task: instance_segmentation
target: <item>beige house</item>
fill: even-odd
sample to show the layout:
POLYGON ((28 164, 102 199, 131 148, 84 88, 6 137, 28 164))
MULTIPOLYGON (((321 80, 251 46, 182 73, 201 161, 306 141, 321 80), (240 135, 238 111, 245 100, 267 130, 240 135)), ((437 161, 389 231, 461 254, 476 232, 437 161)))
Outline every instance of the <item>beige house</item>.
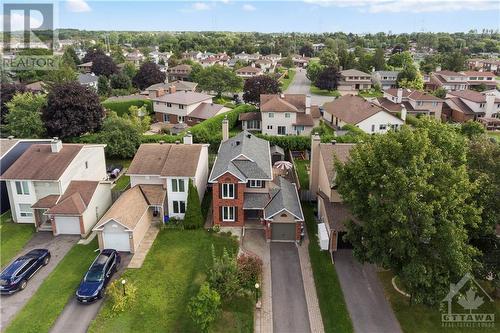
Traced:
POLYGON ((425 115, 433 117, 438 120, 441 120, 444 100, 425 92, 408 89, 398 88, 400 89, 393 88, 391 89, 384 90, 384 96, 376 99, 375 103, 394 114, 398 113, 402 113, 404 108, 407 114, 416 115, 425 115))
POLYGON ((168 68, 168 77, 169 81, 182 80, 187 80, 191 74, 192 68, 190 65, 185 64, 181 64, 171 68, 168 68))
POLYGON ((353 91, 366 90, 371 89, 372 84, 371 81, 371 75, 355 69, 349 69, 347 70, 343 70, 339 72, 340 77, 337 88, 338 91, 353 91))
POLYGON ((264 74, 264 70, 260 68, 257 67, 256 68, 254 63, 250 66, 243 67, 237 70, 236 71, 236 75, 245 79, 248 78, 257 76, 262 75, 264 74))
POLYGON ((311 152, 310 186, 309 190, 317 200, 317 208, 319 219, 321 222, 318 226, 318 236, 321 248, 332 252, 351 246, 342 239, 346 232, 346 222, 352 221, 357 223, 358 221, 354 218, 349 209, 344 203, 340 195, 337 190, 337 186, 335 181, 336 175, 334 164, 335 158, 344 164, 349 158, 351 149, 356 145, 349 143, 321 143, 320 135, 312 135, 311 152))

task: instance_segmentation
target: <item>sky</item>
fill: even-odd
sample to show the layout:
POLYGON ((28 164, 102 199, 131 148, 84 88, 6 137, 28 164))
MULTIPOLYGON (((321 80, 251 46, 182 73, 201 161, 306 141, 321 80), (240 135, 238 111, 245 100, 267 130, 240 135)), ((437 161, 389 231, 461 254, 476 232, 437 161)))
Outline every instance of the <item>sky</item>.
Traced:
POLYGON ((389 32, 395 33, 410 32, 453 32, 488 29, 500 30, 500 0, 472 0, 449 1, 445 0, 339 0, 255 1, 233 0, 204 1, 110 1, 68 0, 58 2, 56 26, 63 28, 72 28, 90 30, 176 31, 214 31, 303 32, 315 33, 340 31, 360 34, 364 33, 389 32))

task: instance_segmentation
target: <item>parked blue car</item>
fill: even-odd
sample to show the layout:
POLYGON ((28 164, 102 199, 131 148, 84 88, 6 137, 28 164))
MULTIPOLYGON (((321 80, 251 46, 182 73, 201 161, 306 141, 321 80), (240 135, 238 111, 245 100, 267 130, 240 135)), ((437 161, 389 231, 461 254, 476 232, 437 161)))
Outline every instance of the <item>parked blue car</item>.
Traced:
POLYGON ((25 289, 29 280, 41 267, 45 266, 49 263, 51 256, 50 252, 46 249, 33 249, 25 255, 18 258, 3 270, 0 274, 0 294, 11 294, 17 291, 25 289))
POLYGON ((85 303, 89 303, 103 297, 105 289, 115 271, 116 272, 121 261, 121 257, 117 251, 113 249, 104 249, 97 257, 92 264, 82 280, 76 293, 76 297, 79 302, 85 303))

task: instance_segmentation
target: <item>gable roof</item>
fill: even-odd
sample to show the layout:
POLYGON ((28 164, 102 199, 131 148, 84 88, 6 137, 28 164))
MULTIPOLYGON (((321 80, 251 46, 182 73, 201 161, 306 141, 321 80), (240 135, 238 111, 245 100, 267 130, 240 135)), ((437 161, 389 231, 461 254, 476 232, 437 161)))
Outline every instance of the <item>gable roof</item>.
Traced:
POLYGON ((243 181, 250 179, 272 179, 272 171, 270 153, 270 145, 268 141, 258 138, 245 130, 237 135, 221 143, 216 160, 212 169, 209 181, 213 182, 222 175, 229 172, 243 181))
POLYGON ((196 118, 201 119, 208 119, 213 117, 219 113, 224 107, 223 105, 211 103, 207 103, 203 102, 195 108, 192 112, 188 114, 188 117, 196 118))
POLYGON ((349 143, 338 143, 334 144, 328 143, 320 143, 320 149, 321 155, 327 174, 327 176, 331 186, 333 185, 333 181, 335 177, 334 161, 336 157, 340 162, 345 163, 349 158, 351 149, 357 144, 349 143))
POLYGON ((98 181, 71 181, 65 192, 49 210, 44 214, 51 214, 76 215, 80 215, 84 213, 88 206, 99 183, 98 181))
POLYGON ((98 76, 97 76, 93 74, 78 74, 78 82, 81 84, 86 84, 96 82, 98 81, 98 76))
POLYGON ((331 102, 325 103, 323 107, 325 112, 326 112, 349 124, 357 124, 379 112, 386 112, 383 108, 370 102, 359 96, 344 95, 331 102))
POLYGON ((343 76, 366 76, 370 77, 370 74, 360 71, 356 69, 346 69, 348 70, 343 70, 338 73, 343 76))
POLYGON ((269 104, 269 102, 274 101, 273 103, 277 104, 276 106, 280 105, 276 103, 276 100, 280 100, 285 102, 289 105, 291 105, 298 111, 304 111, 306 107, 306 94, 261 94, 260 97, 261 112, 262 110, 262 106, 266 104, 266 108, 269 108, 273 106, 273 104, 269 104))
POLYGON ((289 212, 297 218, 297 220, 302 221, 304 220, 304 218, 298 195, 297 189, 295 185, 284 178, 280 176, 278 179, 277 184, 279 188, 270 201, 264 209, 264 218, 267 219, 271 218, 282 211, 285 210, 289 212))
POLYGON ((58 180, 72 161, 83 148, 84 144, 63 144, 61 149, 58 153, 53 153, 50 144, 32 144, 1 177, 3 179, 36 180, 58 180))
MULTIPOLYGON (((486 101, 486 96, 483 94, 479 92, 472 90, 464 90, 460 91, 449 91, 448 94, 457 97, 471 101, 477 103, 485 103, 486 101)), ((500 99, 499 98, 495 98, 495 103, 500 103, 500 99)))
POLYGON ((165 94, 161 96, 157 97, 152 100, 159 101, 163 102, 176 104, 189 105, 212 99, 212 96, 205 94, 197 92, 191 91, 180 91, 170 94, 165 94))
POLYGON ((249 72, 258 73, 264 71, 260 68, 259 68, 251 66, 245 66, 247 67, 243 67, 237 70, 236 69, 236 73, 240 74, 241 73, 245 73, 249 72))
POLYGON ((299 111, 296 107, 279 96, 280 95, 276 95, 266 101, 263 102, 262 95, 261 98, 261 103, 260 108, 261 112, 297 112, 299 111))

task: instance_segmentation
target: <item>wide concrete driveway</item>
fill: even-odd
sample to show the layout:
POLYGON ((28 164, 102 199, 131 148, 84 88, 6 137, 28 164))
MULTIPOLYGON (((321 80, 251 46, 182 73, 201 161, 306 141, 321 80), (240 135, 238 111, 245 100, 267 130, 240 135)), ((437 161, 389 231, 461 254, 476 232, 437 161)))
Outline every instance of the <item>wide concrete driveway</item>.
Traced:
MULTIPOLYGON (((54 325, 50 331, 52 333, 86 333, 91 322, 97 315, 104 299, 98 300, 90 304, 80 304, 75 297, 72 297, 65 307, 63 311, 59 316, 54 325)), ((132 255, 128 253, 121 253, 121 263, 117 272, 112 276, 112 281, 120 277, 129 264, 132 257, 132 255)))
POLYGON ((309 315, 305 296, 298 252, 295 243, 271 243, 270 249, 271 255, 272 297, 273 321, 273 333, 306 333, 310 332, 309 315))
POLYGON ((336 98, 334 97, 324 96, 312 94, 311 95, 310 88, 311 82, 306 76, 306 69, 302 69, 296 68, 296 73, 293 80, 285 92, 285 93, 290 94, 310 94, 311 96, 311 101, 312 105, 317 105, 322 106, 324 103, 332 101, 336 98))
POLYGON ((378 278, 375 266, 368 264, 361 265, 352 255, 352 250, 339 250, 334 254, 335 264, 335 268, 340 281, 344 296, 353 324, 356 333, 398 333, 402 331, 389 303, 385 297, 383 288, 378 278))
POLYGON ((22 255, 36 248, 44 248, 49 250, 51 254, 51 260, 47 266, 41 268, 28 282, 26 289, 11 295, 2 295, 0 302, 0 330, 3 331, 15 316, 24 306, 35 293, 45 279, 80 238, 79 236, 62 235, 58 236, 54 236, 49 232, 37 232, 34 236, 17 256, 22 255))

